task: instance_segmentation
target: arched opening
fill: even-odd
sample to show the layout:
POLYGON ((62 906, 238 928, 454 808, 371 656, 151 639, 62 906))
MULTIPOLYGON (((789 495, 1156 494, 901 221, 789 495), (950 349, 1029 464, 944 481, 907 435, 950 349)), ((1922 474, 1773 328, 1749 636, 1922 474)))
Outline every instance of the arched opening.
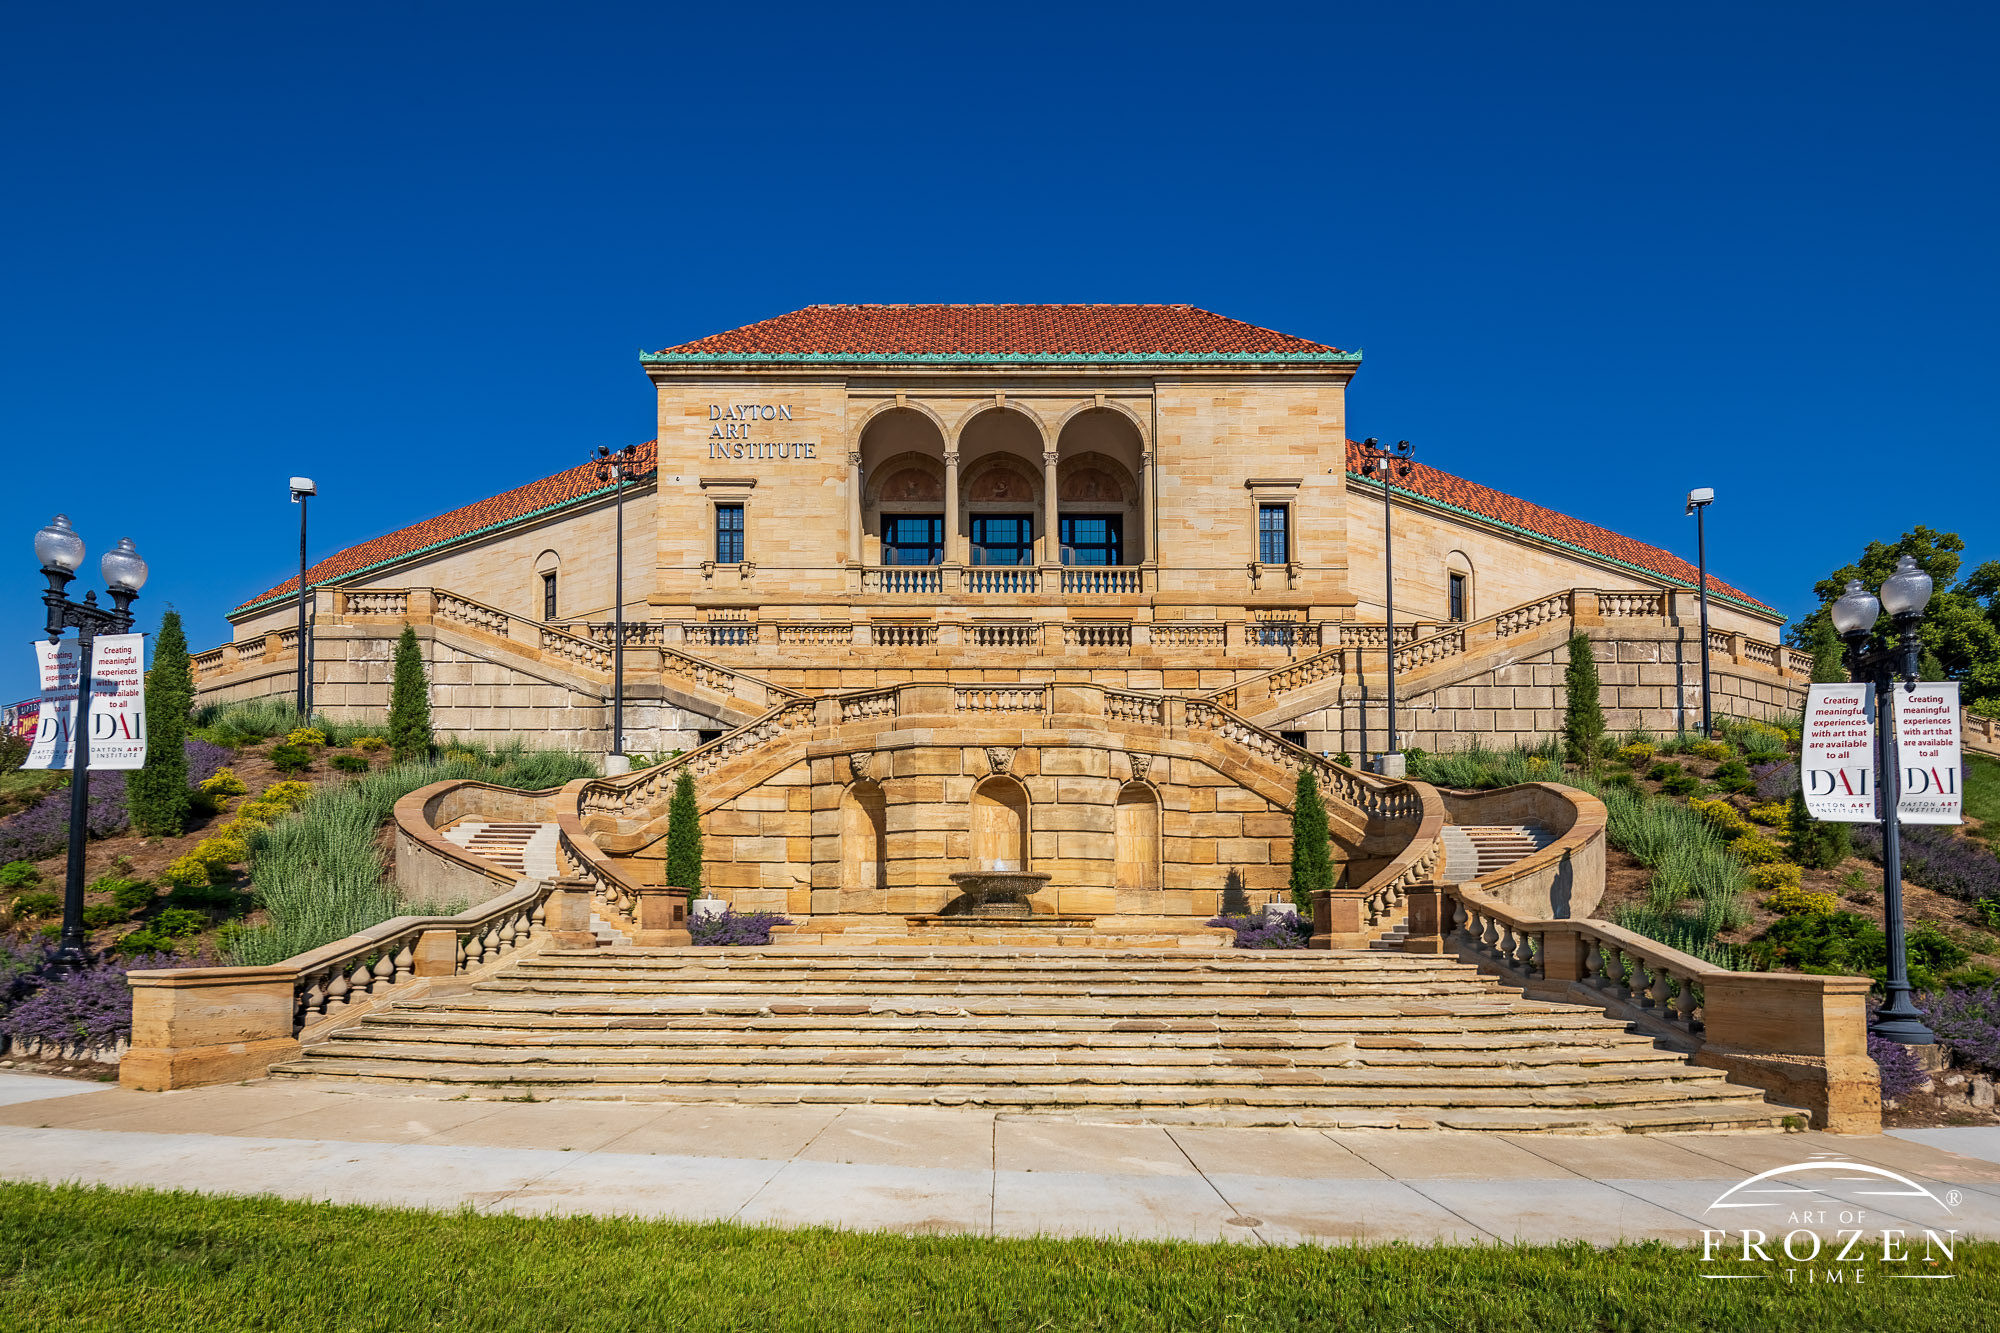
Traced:
POLYGON ((1476 618, 1475 604, 1474 569, 1471 560, 1462 550, 1449 551, 1445 559, 1445 585, 1446 620, 1451 623, 1464 623, 1476 618))
POLYGON ((982 870, 1024 870, 1028 868, 1028 799, 1026 790, 1018 780, 1003 776, 992 776, 981 782, 973 793, 971 811, 972 856, 974 868, 982 870))
POLYGON ((1108 408, 1096 408, 1076 414, 1063 426, 1059 440, 1058 523, 1062 562, 1069 565, 1137 565, 1151 556, 1143 550, 1142 498, 1136 481, 1145 444, 1137 427, 1124 413, 1108 408))
POLYGON ((871 781, 856 781, 844 793, 840 807, 841 890, 847 894, 864 894, 886 889, 886 802, 881 786, 871 781))
POLYGON ((904 407, 882 413, 867 423, 858 442, 866 481, 862 521, 865 564, 936 565, 944 561, 944 527, 946 507, 943 434, 929 415, 904 407))
POLYGON ((543 551, 536 559, 534 581, 531 591, 531 604, 543 622, 554 622, 559 619, 562 603, 559 584, 561 559, 558 553, 552 549, 543 551))
POLYGON ((1042 488, 1044 442, 1041 427, 1026 414, 1009 408, 988 407, 964 421, 958 437, 962 500, 959 524, 968 562, 977 565, 1030 565, 1036 563, 1046 542, 1042 488))
POLYGON ((1115 887, 1120 890, 1151 892, 1161 889, 1161 812, 1156 792, 1145 783, 1134 781, 1126 784, 1118 794, 1115 810, 1115 887))

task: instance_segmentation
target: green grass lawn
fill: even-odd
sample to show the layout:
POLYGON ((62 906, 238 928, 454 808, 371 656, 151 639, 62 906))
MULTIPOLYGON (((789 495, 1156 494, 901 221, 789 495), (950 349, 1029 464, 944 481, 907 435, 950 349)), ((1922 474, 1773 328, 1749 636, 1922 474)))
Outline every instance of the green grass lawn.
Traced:
POLYGON ((1538 1333, 1602 1330, 1953 1330, 2000 1326, 2000 1245, 1960 1244, 1953 1281, 1891 1281, 1870 1263, 1858 1288, 1699 1279, 1695 1253, 1663 1246, 1264 1248, 1242 1245, 903 1237, 585 1218, 523 1219, 109 1190, 0 1184, 0 1322, 10 1329, 198 1330, 676 1330, 1191 1329, 1533 1330, 1538 1333))

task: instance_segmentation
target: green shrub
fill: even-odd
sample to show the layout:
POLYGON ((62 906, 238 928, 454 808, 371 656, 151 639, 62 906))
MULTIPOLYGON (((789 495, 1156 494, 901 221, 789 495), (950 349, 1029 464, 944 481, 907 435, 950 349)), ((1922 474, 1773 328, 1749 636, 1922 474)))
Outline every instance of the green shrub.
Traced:
POLYGON ((0 868, 0 889, 25 889, 34 887, 41 882, 41 874, 34 862, 24 861, 14 861, 0 868))
POLYGON ((431 721, 427 681, 419 643, 412 627, 406 624, 397 644, 389 720, 389 741, 397 759, 403 761, 427 757, 435 747, 431 721))
POLYGON ((94 930, 124 922, 131 914, 121 909, 114 903, 86 904, 83 914, 83 924, 85 928, 94 930))
POLYGON ((365 753, 370 753, 389 749, 389 742, 382 737, 370 735, 357 738, 352 742, 354 748, 365 753))
POLYGON ((1315 892, 1331 892, 1335 886, 1335 871, 1332 859, 1328 814, 1313 769, 1309 766, 1300 767, 1296 783, 1291 828, 1293 845, 1289 881, 1290 896, 1301 917, 1311 917, 1315 892))
POLYGON ((1802 792, 1794 791, 1787 805, 1787 847, 1789 855, 1802 866, 1817 869, 1829 869, 1843 861, 1851 852, 1851 826, 1843 822, 1819 820, 1812 816, 1802 792))
POLYGON ((309 770, 313 762, 313 754, 308 750, 299 746, 284 744, 273 748, 269 756, 272 764, 282 772, 289 774, 301 773, 309 770))
POLYGON ((183 908, 169 908, 159 913, 152 924, 152 929, 170 938, 178 939, 197 934, 206 929, 210 923, 208 917, 200 912, 183 908))
POLYGON ((114 954, 127 957, 149 954, 171 952, 175 946, 173 938, 149 928, 141 928, 122 937, 110 947, 114 954))
POLYGON ((62 907, 61 897, 53 891, 38 890, 20 894, 13 900, 13 909, 20 918, 31 918, 53 915, 60 912, 62 907))
POLYGON ((669 809, 665 870, 667 886, 689 890, 691 895, 698 893, 702 882, 703 858, 698 803, 692 775, 684 766, 678 773, 669 809))
POLYGON ((369 771, 370 763, 364 756, 356 754, 339 754, 331 757, 330 764, 337 770, 351 774, 369 771))
MULTIPOLYGON (((1828 914, 1800 914, 1781 917, 1752 944, 1752 951, 1763 966, 1788 965, 1808 973, 1868 975, 1881 987, 1887 973, 1887 945, 1883 930, 1871 921, 1852 912, 1838 911, 1828 914)), ((1906 934, 1909 983, 1917 990, 1933 990, 1969 961, 1970 952, 1931 922, 1917 922, 1906 934)))
POLYGON ((245 795, 248 789, 242 779, 229 767, 222 767, 198 786, 201 792, 224 798, 245 795))
POLYGON ((1595 769, 1606 724, 1600 701, 1600 681, 1589 636, 1579 632, 1571 637, 1568 647, 1568 662, 1565 673, 1565 708, 1563 738, 1569 762, 1595 769))
POLYGON ((1758 784, 1741 759, 1731 759, 1720 767, 1713 776, 1713 781, 1722 791, 1737 795, 1749 795, 1755 793, 1758 784))
POLYGON ((147 744, 145 765, 127 777, 127 804, 133 828, 144 836, 178 836, 187 830, 191 810, 185 745, 194 697, 191 665, 181 619, 175 610, 164 613, 155 646, 153 667, 146 673, 144 702, 147 744))
POLYGON ((1662 783, 1662 789, 1665 794, 1677 797, 1686 797, 1693 796, 1701 790, 1700 780, 1682 770, 1670 776, 1662 783))
POLYGON ((142 910, 151 904, 156 895, 155 886, 148 882, 129 879, 99 880, 93 888, 110 890, 119 909, 128 915, 142 910))
POLYGON ((1654 764, 1648 771, 1646 775, 1648 779, 1657 782, 1665 781, 1683 772, 1679 765, 1662 761, 1654 764))

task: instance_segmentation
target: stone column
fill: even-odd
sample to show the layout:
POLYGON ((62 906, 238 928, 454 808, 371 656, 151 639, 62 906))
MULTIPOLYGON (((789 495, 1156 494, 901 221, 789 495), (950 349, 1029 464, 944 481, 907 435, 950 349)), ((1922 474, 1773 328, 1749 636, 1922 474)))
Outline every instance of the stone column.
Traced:
POLYGON ((1155 541, 1155 527, 1152 494, 1153 488, 1152 469, 1153 455, 1151 451, 1141 452, 1139 460, 1138 487, 1138 498, 1141 519, 1143 558, 1141 564, 1157 568, 1158 562, 1155 541))
POLYGON ((943 453, 945 503, 943 557, 944 563, 951 565, 966 563, 966 550, 960 537, 959 451, 949 450, 943 453))
POLYGON ((865 549, 862 519, 862 489, 863 477, 861 453, 857 450, 848 453, 849 479, 848 516, 850 536, 849 562, 858 568, 863 562, 865 549))
POLYGON ((1061 566, 1057 494, 1057 466, 1059 455, 1057 451, 1050 450, 1043 453, 1045 554, 1044 563, 1057 566, 1061 566))

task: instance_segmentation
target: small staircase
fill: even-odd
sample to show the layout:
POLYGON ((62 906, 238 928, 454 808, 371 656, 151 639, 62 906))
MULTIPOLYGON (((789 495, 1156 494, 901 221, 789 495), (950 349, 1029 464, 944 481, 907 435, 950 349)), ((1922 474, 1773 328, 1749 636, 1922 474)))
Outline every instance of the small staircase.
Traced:
POLYGON ((468 821, 462 821, 443 831, 443 836, 469 853, 516 875, 537 879, 556 878, 560 873, 558 851, 559 829, 555 823, 511 823, 468 821))
POLYGON ((1396 954, 953 949, 840 950, 774 947, 721 950, 620 948, 530 955, 466 990, 374 1011, 273 1070, 277 1077, 451 1086, 472 1095, 696 1102, 961 1105, 1178 1123, 1598 1132, 1780 1129, 1788 1111, 1590 1008, 1529 1000, 1455 959, 1396 954))
POLYGON ((1465 883, 1504 868, 1535 853, 1553 841, 1553 834, 1537 825, 1446 825, 1442 832, 1446 853, 1445 880, 1452 883, 1465 883))

